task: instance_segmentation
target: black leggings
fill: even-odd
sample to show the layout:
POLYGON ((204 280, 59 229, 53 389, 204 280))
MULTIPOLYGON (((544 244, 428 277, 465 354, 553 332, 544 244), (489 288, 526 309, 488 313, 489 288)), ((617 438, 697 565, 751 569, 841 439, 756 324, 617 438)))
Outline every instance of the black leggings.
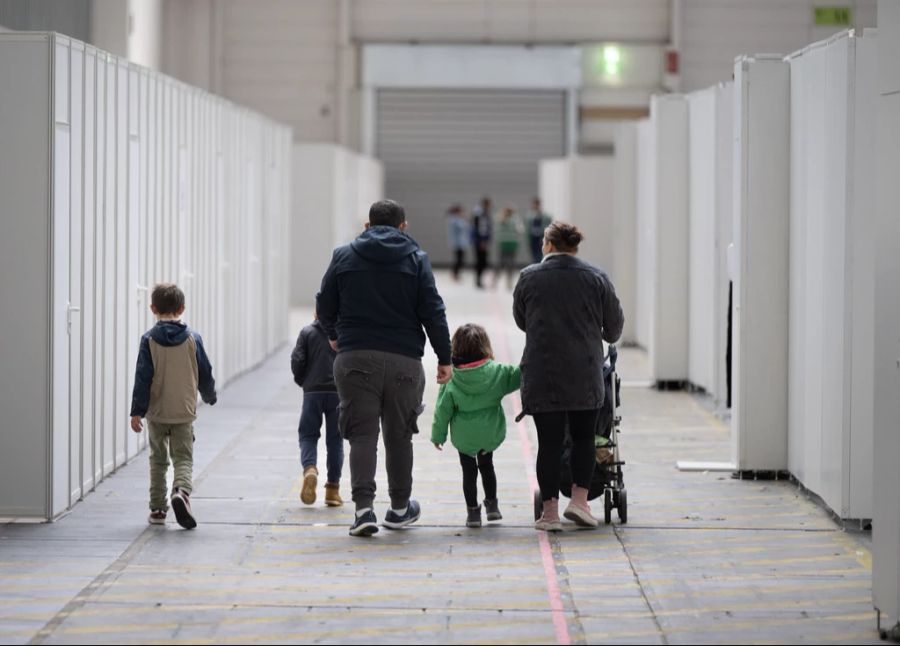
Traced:
POLYGON ((563 411, 533 414, 533 418, 536 426, 539 444, 536 469, 541 495, 544 501, 559 497, 561 474, 561 463, 567 417, 573 444, 570 459, 573 483, 584 488, 589 488, 592 478, 596 458, 595 451, 594 434, 599 410, 563 411))
POLYGON ((494 453, 480 453, 475 457, 464 454, 460 452, 459 457, 463 472, 463 489, 467 506, 473 508, 478 506, 477 485, 477 478, 480 470, 482 478, 482 484, 486 500, 496 500, 497 492, 497 482, 492 459, 494 453))
POLYGON ((456 249, 456 260, 453 264, 453 278, 459 278, 459 273, 462 269, 466 258, 466 253, 465 249, 456 249))

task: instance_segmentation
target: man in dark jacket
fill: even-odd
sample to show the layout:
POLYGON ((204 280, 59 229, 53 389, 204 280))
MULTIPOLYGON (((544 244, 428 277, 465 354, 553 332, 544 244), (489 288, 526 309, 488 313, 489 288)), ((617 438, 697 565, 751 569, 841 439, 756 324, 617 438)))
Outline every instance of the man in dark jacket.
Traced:
POLYGON ((405 231, 407 225, 403 208, 389 199, 372 204, 365 232, 350 244, 336 249, 317 296, 317 316, 338 354, 334 368, 336 385, 341 400, 340 431, 350 444, 350 469, 356 517, 349 534, 366 537, 379 531, 373 509, 379 420, 383 428, 391 507, 384 517, 384 526, 396 530, 419 519, 420 505, 410 498, 412 483, 412 434, 417 432, 416 421, 421 411, 425 379, 422 364, 426 332, 439 361, 437 383, 446 383, 452 375, 450 338, 443 301, 437 291, 428 256, 405 231))
POLYGON ((291 367, 295 382, 303 389, 303 401, 298 430, 299 445, 301 453, 301 501, 308 505, 315 503, 318 480, 317 459, 317 448, 324 416, 326 426, 327 476, 325 487, 325 505, 335 507, 343 504, 339 489, 343 463, 343 443, 338 426, 339 402, 333 372, 335 353, 321 324, 317 320, 301 330, 291 357, 291 367))

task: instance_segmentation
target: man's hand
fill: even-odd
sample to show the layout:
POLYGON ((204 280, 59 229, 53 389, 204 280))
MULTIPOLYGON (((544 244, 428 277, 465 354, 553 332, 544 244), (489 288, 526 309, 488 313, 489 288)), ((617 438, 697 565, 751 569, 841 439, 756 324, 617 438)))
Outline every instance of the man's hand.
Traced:
POLYGON ((139 433, 143 431, 142 423, 142 418, 139 416, 132 416, 130 423, 131 428, 135 433, 139 433))
POLYGON ((442 451, 443 449, 443 444, 441 443, 435 443, 437 442, 433 443, 434 446, 437 450, 442 451))
POLYGON ((452 365, 438 365, 437 374, 437 383, 442 385, 447 383, 451 380, 453 372, 452 365))
POLYGON ((333 351, 338 352, 338 349, 337 340, 333 340, 329 339, 329 344, 333 351))

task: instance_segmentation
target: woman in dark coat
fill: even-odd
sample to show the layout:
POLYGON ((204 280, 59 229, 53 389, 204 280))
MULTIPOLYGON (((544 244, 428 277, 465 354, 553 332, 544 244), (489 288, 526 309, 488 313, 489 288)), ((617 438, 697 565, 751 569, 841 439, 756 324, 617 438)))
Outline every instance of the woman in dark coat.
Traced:
POLYGON ((571 464, 573 477, 572 498, 563 516, 583 526, 597 527, 598 522, 591 513, 587 498, 595 462, 594 430, 605 393, 602 372, 604 353, 602 340, 612 344, 620 338, 624 321, 623 313, 613 285, 606 273, 576 257, 583 236, 576 226, 556 221, 546 228, 543 244, 544 260, 523 270, 514 293, 514 314, 517 325, 526 333, 526 345, 522 361, 522 398, 524 411, 533 416, 538 435, 537 477, 543 501, 543 515, 536 523, 537 530, 561 531, 558 507, 561 459, 567 421, 572 438, 571 464))

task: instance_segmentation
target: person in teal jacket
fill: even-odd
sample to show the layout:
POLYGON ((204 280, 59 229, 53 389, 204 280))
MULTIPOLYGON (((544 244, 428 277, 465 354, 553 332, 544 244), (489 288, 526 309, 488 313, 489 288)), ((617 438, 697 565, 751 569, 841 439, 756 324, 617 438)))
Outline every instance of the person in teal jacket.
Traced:
POLYGON ((502 397, 519 389, 521 381, 521 367, 495 362, 488 334, 480 325, 466 324, 457 329, 452 338, 453 375, 449 383, 441 386, 436 405, 432 428, 432 441, 438 450, 442 450, 449 431, 452 444, 458 451, 463 473, 463 489, 468 511, 466 525, 472 527, 481 527, 481 508, 477 500, 477 478, 480 471, 485 496, 484 505, 488 521, 501 520, 501 515, 497 498, 497 483, 493 463, 493 453, 504 441, 506 434, 506 418, 501 405, 502 397))

